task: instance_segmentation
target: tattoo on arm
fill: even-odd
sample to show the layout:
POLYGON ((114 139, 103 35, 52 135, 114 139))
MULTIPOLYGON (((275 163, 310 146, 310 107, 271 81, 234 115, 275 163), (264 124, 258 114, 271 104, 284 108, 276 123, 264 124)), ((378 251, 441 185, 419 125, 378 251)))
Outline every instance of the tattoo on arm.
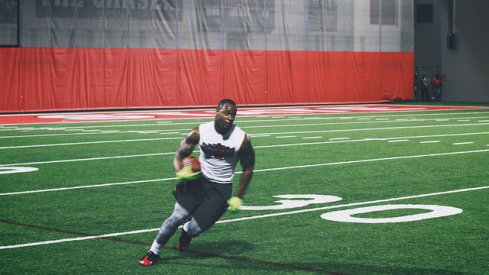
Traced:
POLYGON ((195 127, 180 143, 175 155, 174 162, 174 167, 176 171, 179 171, 181 166, 181 160, 185 158, 186 157, 191 155, 195 147, 198 144, 200 137, 199 127, 195 127))

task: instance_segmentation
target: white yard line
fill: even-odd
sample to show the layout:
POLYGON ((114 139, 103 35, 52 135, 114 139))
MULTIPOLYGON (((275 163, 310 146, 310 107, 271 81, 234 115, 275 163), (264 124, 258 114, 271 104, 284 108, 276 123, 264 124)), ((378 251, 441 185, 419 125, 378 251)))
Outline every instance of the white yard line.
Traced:
POLYGON ((382 130, 380 131, 392 130, 415 129, 435 128, 450 127, 478 126, 489 125, 489 123, 476 123, 474 124, 461 124, 431 125, 406 126, 386 127, 367 128, 345 129, 323 130, 301 131, 282 132, 278 133, 259 133, 262 134, 267 134, 274 135, 278 134, 285 135, 299 134, 318 133, 327 133, 350 132, 373 131, 382 130))
POLYGON ((463 145, 474 144, 474 142, 460 142, 456 143, 452 143, 452 145, 463 145))
POLYGON ((314 164, 302 165, 287 167, 283 167, 263 169, 255 170, 257 172, 265 172, 282 170, 307 168, 338 165, 348 164, 365 163, 372 162, 392 160, 407 159, 421 158, 442 156, 455 155, 467 154, 482 153, 489 152, 489 149, 480 149, 482 150, 463 151, 453 152, 439 153, 418 155, 404 156, 388 157, 371 159, 357 160, 337 162, 327 163, 314 164))
MULTIPOLYGON (((292 134, 324 133, 331 132, 347 132, 364 131, 387 130, 409 129, 424 128, 428 128, 449 127, 470 126, 489 125, 489 122, 484 124, 472 124, 438 125, 413 126, 395 127, 373 128, 367 128, 335 130, 308 131, 296 132, 285 132, 265 133, 261 133, 253 134, 249 133, 251 137, 268 137, 273 135, 292 134)), ((56 146, 56 144, 33 144, 35 145, 10 146, 0 147, 0 149, 32 148, 37 147, 56 146)), ((43 135, 14 136, 0 137, 1 138, 37 137, 42 136, 54 136, 77 135, 83 135, 86 133, 79 133, 75 134, 43 135)), ((95 142, 71 143, 58 143, 59 146, 88 144, 117 142, 118 141, 93 141, 95 142)), ((143 140, 158 140, 157 138, 155 139, 133 139, 121 141, 118 142, 136 142, 143 140)), ((341 140, 347 138, 331 138, 330 140, 341 140)), ((178 138, 160 138, 163 139, 180 139, 178 138)), ((101 134, 99 133, 89 133, 92 134, 101 134)))
MULTIPOLYGON (((438 137, 470 136, 471 135, 484 135, 489 134, 489 132, 477 132, 473 133, 447 134, 428 135, 414 136, 396 137, 384 138, 367 138, 355 140, 351 140, 345 139, 330 141, 313 142, 301 143, 277 144, 271 145, 262 145, 254 146, 255 149, 264 148, 293 147, 291 146, 305 146, 325 144, 346 143, 360 142, 393 140, 404 139, 429 138, 438 137)), ((42 164, 61 163, 67 162, 88 161, 92 161, 114 159, 118 159, 139 157, 143 157, 163 155, 170 155, 175 153, 173 152, 167 152, 165 153, 151 153, 147 154, 125 155, 102 157, 86 158, 76 159, 56 160, 48 161, 32 162, 16 163, 4 164, 0 164, 0 167, 13 166, 36 165, 42 164)), ((252 137, 256 137, 253 134, 252 137)), ((139 141, 138 139, 133 141, 139 141)), ((89 144, 88 142, 85 144, 89 144)))
POLYGON ((8 146, 0 147, 0 150, 9 149, 33 148, 44 147, 64 146, 83 145, 95 144, 114 143, 135 142, 153 141, 164 140, 179 140, 183 138, 179 137, 175 137, 173 138, 154 138, 142 139, 120 140, 99 141, 83 142, 62 143, 50 144, 38 144, 32 145, 12 146, 8 146))
MULTIPOLYGON (((85 130, 89 128, 103 128, 128 127, 162 126, 162 123, 153 123, 151 124, 128 124, 106 125, 81 126, 61 127, 58 128, 54 127, 41 127, 37 128, 31 127, 18 127, 14 129, 9 128, 5 129, 0 129, 0 131, 8 131, 17 130, 21 131, 30 130, 30 131, 49 130, 78 131, 98 131, 96 130, 85 130)), ((376 122, 366 121, 339 122, 327 123, 314 123, 295 125, 291 126, 310 126, 333 125, 347 125, 356 124, 379 123, 413 122, 440 121, 440 119, 425 119, 403 120, 389 120, 389 118, 380 118, 376 122)), ((316 118, 318 117, 310 118, 291 118, 266 120, 265 122, 276 121, 287 121, 306 120, 313 121, 324 120, 343 119, 362 120, 359 118, 374 118, 380 116, 367 116, 363 117, 334 117, 316 118)), ((243 129, 280 127, 289 127, 292 125, 258 125, 254 126, 242 126, 243 129)), ((73 134, 44 134, 42 135, 12 136, 0 137, 1 138, 32 137, 41 137, 65 135, 75 135, 73 134)), ((249 123, 256 122, 261 123, 265 121, 264 118, 260 120, 243 120, 238 123, 249 123)), ((199 122, 187 122, 183 123, 172 123, 171 126, 180 125, 195 125, 199 122)), ((154 130, 157 131, 180 131, 184 129, 171 129, 169 130, 154 130)), ((443 121, 455 120, 461 118, 442 118, 443 121)), ((470 117, 473 119, 488 118, 486 115, 481 117, 470 117)), ((98 132, 90 134, 107 134, 107 132, 98 132)), ((488 122, 489 121, 485 120, 484 120, 478 122, 488 122)), ((76 133, 79 135, 89 133, 76 133)), ((122 131, 119 133, 123 133, 126 131, 122 131)), ((111 132, 115 134, 119 132, 111 132)))
MULTIPOLYGON (((358 202, 336 205, 290 211, 244 217, 217 221, 217 224, 231 223, 236 222, 269 218, 280 216, 298 214, 342 208, 349 207, 353 207, 374 204, 399 201, 413 199, 435 196, 481 190, 488 189, 489 186, 478 186, 480 187, 466 188, 446 191, 399 197, 375 200, 371 201, 358 202)), ((112 237, 145 233, 158 231, 160 228, 152 228, 150 229, 145 229, 122 232, 112 233, 97 235, 53 240, 9 245, 0 246, 0 250, 20 248, 38 246, 61 243, 107 238, 112 237)))
POLYGON ((104 157, 100 157, 86 158, 76 159, 54 160, 50 161, 28 162, 23 163, 5 164, 0 164, 0 167, 13 166, 35 165, 47 164, 58 163, 66 163, 84 161, 95 161, 99 160, 118 159, 128 158, 145 157, 157 156, 166 155, 173 155, 176 153, 174 152, 168 152, 164 153, 152 153, 146 154, 126 155, 116 156, 104 157))
POLYGON ((292 135, 288 136, 277 136, 274 138, 281 139, 294 138, 298 136, 292 135))
MULTIPOLYGON (((335 116, 315 117, 318 115, 337 115, 335 114, 311 114, 303 113, 304 117, 293 117, 279 116, 282 118, 273 121, 296 120, 323 120, 346 119, 359 119, 359 120, 383 117, 401 117, 434 116, 457 115, 469 115, 488 114, 488 111, 477 111, 469 112, 435 113, 417 113, 393 112, 382 113, 380 112, 373 115, 360 115, 360 112, 355 116, 351 113, 341 113, 342 117, 335 116)), ((172 120, 183 120, 194 119, 196 118, 172 118, 150 119, 141 119, 137 121, 157 121, 156 124, 149 123, 147 124, 125 124, 81 126, 62 126, 62 128, 90 128, 121 127, 144 126, 148 125, 157 126, 161 126, 161 123, 170 123, 174 125, 194 125, 199 122, 175 122, 172 120)), ((19 124, 8 124, 0 125, 0 128, 10 128, 7 130, 16 126, 19 126, 25 129, 32 125, 71 125, 93 123, 91 124, 111 122, 133 122, 130 120, 108 120, 104 121, 84 121, 58 122, 21 123, 19 124)), ((239 116, 239 123, 256 122, 263 122, 267 117, 278 118, 277 116, 262 115, 264 116, 239 116), (263 117, 264 119, 260 120, 246 120, 249 118, 255 118, 258 117, 263 117)), ((468 117, 471 119, 481 119, 488 118, 486 115, 481 117, 468 117)), ((462 118, 447 118, 450 119, 467 119, 467 116, 462 118)), ((29 127, 33 130, 41 129, 39 128, 29 127)), ((4 115, 0 114, 0 116, 10 116, 8 115, 4 115)), ((435 119, 425 119, 428 120, 437 120, 435 119)), ((211 117, 207 117, 206 119, 211 119, 211 117)), ((45 113, 38 115, 46 115, 45 113)), ((18 131, 22 129, 14 129, 18 131)), ((267 121, 271 121, 268 118, 267 121)))
POLYGON ((351 138, 349 137, 340 137, 336 138, 330 138, 330 141, 337 141, 344 140, 348 140, 351 138))
MULTIPOLYGON (((96 135, 105 134, 107 133, 97 132, 94 132, 90 133, 80 133, 60 134, 43 134, 31 135, 27 135, 7 136, 0 136, 0 139, 12 139, 23 138, 42 137, 46 137, 65 136, 69 136, 88 135, 96 135)), ((121 132, 113 132, 116 133, 123 133, 121 132)))
MULTIPOLYGON (((79 126, 73 126, 51 127, 48 129, 64 130, 80 130, 92 128, 104 128, 135 127, 158 126, 167 126, 190 125, 196 125, 203 122, 196 121, 190 122, 168 122, 164 120, 155 123, 137 124, 121 124, 101 125, 79 126)), ((252 123, 257 122, 257 123, 282 121, 312 120, 323 120, 330 119, 328 120, 337 119, 332 117, 326 118, 294 118, 272 119, 267 119, 264 117, 263 119, 251 120, 239 120, 240 123, 252 123)), ((25 130, 23 129, 32 130, 47 130, 48 128, 42 127, 37 128, 31 127, 25 127, 17 126, 10 128, 6 127, 1 127, 0 131, 25 130)), ((489 117, 478 117, 481 118, 489 118, 489 117)), ((102 123, 101 121, 96 123, 102 123)))
MULTIPOLYGON (((259 169, 254 170, 255 173, 297 169, 318 167, 339 165, 363 163, 368 163, 373 162, 406 159, 410 159, 432 157, 456 155, 468 154, 483 153, 489 152, 489 149, 484 149, 480 150, 464 151, 417 155, 388 157, 380 158, 357 160, 334 162, 312 164, 282 167, 259 169)), ((65 191, 69 190, 90 188, 114 186, 117 185, 124 185, 150 182, 174 180, 174 177, 170 178, 166 178, 134 181, 125 182, 109 183, 89 185, 68 187, 48 189, 14 192, 4 193, 0 193, 0 196, 22 195, 23 194, 39 193, 59 191, 65 191)), ((241 172, 237 172, 239 175, 241 172)))
POLYGON ((418 143, 423 144, 428 144, 434 143, 438 143, 442 142, 438 140, 434 140, 432 141, 422 141, 418 143))
POLYGON ((47 137, 70 136, 86 135, 105 134, 144 134, 166 134, 168 135, 173 134, 177 134, 181 131, 189 131, 189 129, 180 129, 158 130, 141 130, 137 131, 133 130, 126 131, 118 130, 106 130, 102 131, 96 130, 72 129, 67 130, 67 132, 72 131, 81 131, 81 133, 71 133, 49 134, 44 134, 26 135, 4 136, 0 136, 1 139, 17 138, 42 137, 47 137))
POLYGON ((316 142, 300 143, 278 144, 269 145, 253 146, 256 148, 276 148, 280 147, 301 146, 317 145, 324 144, 347 143, 361 142, 376 141, 385 141, 389 140, 408 139, 426 138, 441 137, 453 137, 460 136, 481 135, 485 135, 489 134, 489 132, 477 132, 473 133, 448 134, 425 135, 415 136, 394 137, 386 138, 368 138, 352 140, 343 139, 343 140, 324 141, 316 142))
MULTIPOLYGON (((257 135, 267 135, 290 134, 296 134, 319 133, 324 133, 347 132, 365 131, 388 130, 415 129, 424 128, 456 127, 471 126, 476 126, 489 125, 489 123, 471 123, 469 124, 446 124, 442 125, 438 124, 432 125, 402 126, 390 127, 360 128, 352 129, 342 129, 326 130, 304 131, 283 132, 277 133, 257 133, 257 135)), ((65 136, 67 135, 102 134, 104 133, 75 133, 73 134, 53 134, 18 136, 5 136, 0 138, 16 138, 39 137, 65 136)), ((265 128, 278 127, 308 126, 331 125, 331 123, 323 123, 324 124, 311 124, 289 125, 274 125, 258 126, 242 127, 243 129, 256 128, 260 128, 267 127, 265 128)), ((166 131, 174 131, 181 130, 183 129, 172 129, 166 131)), ((355 122, 351 123, 340 123, 343 124, 355 124, 355 122)), ((128 133, 126 132, 117 132, 120 133, 128 133)), ((332 123, 333 124, 339 124, 337 123, 332 123)))
POLYGON ((172 178, 168 178, 152 179, 146 180, 130 181, 124 182, 108 183, 88 185, 77 186, 57 188, 45 189, 36 190, 24 191, 5 193, 0 193, 0 196, 4 196, 21 195, 39 193, 51 192, 64 191, 80 189, 98 188, 103 187, 115 186, 135 184, 144 183, 159 182, 175 180, 176 177, 172 178))

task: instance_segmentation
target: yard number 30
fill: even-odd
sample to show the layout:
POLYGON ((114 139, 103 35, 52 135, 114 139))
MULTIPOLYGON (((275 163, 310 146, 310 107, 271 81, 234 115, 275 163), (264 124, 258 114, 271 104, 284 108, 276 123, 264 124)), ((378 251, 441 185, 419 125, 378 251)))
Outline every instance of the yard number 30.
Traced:
MULTIPOLYGON (((340 222, 363 223, 391 223, 408 222, 434 218, 443 217, 459 214, 464 211, 459 208, 445 206, 413 204, 388 204, 386 205, 372 206, 329 212, 322 214, 320 218, 327 220, 340 222), (413 209, 428 210, 429 212, 418 214, 406 215, 397 217, 381 218, 369 218, 353 217, 356 215, 397 209, 413 209)), ((327 195, 305 194, 301 195, 278 195, 273 197, 282 198, 282 200, 275 201, 279 205, 263 206, 242 206, 241 210, 279 210, 297 208, 313 204, 321 204, 334 202, 342 200, 340 197, 327 195)), ((325 207, 322 209, 334 208, 334 207, 325 207)))

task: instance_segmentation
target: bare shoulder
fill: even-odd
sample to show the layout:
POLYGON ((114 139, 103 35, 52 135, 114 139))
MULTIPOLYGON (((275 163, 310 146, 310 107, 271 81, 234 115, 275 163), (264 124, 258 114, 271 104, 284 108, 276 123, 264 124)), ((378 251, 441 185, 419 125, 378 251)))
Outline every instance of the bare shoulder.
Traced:
POLYGON ((245 134, 240 150, 240 155, 245 155, 254 154, 254 151, 250 136, 246 134, 245 134))

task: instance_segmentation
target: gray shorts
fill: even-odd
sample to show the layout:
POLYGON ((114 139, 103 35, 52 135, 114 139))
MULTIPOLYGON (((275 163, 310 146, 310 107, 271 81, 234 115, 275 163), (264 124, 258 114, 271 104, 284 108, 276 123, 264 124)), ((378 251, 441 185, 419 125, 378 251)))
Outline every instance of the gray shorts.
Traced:
POLYGON ((232 184, 221 184, 212 182, 202 177, 202 179, 190 181, 182 181, 176 185, 173 193, 178 203, 188 211, 195 219, 202 230, 202 231, 206 231, 213 226, 222 215, 227 211, 228 207, 227 200, 232 196, 232 184))

